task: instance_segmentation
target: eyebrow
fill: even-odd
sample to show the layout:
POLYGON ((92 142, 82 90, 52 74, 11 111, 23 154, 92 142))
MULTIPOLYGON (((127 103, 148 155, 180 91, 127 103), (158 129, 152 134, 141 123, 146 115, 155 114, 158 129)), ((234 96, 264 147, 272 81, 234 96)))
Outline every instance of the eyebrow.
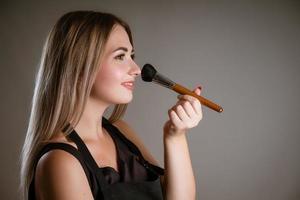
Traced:
MULTIPOLYGON (((124 47, 119 47, 112 52, 115 52, 119 50, 122 50, 126 52, 128 52, 128 48, 124 47)), ((134 53, 134 49, 133 48, 131 52, 134 53)))

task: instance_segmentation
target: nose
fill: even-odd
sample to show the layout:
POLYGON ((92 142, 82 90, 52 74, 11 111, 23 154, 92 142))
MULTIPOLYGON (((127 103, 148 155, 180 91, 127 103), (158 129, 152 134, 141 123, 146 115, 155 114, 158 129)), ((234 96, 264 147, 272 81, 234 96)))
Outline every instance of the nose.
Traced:
POLYGON ((135 63, 135 61, 132 62, 132 67, 131 74, 133 74, 137 76, 140 74, 141 74, 141 70, 139 66, 135 63))

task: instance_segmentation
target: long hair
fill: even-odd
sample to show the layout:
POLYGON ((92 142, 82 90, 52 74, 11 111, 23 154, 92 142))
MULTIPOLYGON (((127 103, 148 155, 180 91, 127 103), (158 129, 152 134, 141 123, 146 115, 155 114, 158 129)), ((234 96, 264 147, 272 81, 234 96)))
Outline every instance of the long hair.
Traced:
MULTIPOLYGON (((90 93, 93 84, 100 67, 99 66, 105 45, 111 32, 115 25, 120 25, 124 27, 133 46, 132 36, 128 24, 113 14, 93 11, 73 11, 63 15, 56 23, 48 35, 43 48, 39 69, 36 75, 34 92, 31 105, 31 111, 25 141, 23 145, 21 157, 20 190, 22 199, 27 199, 28 195, 29 186, 33 178, 37 155, 45 143, 68 126, 69 128, 65 130, 66 135, 71 132, 71 127, 75 127, 79 121, 90 93)), ((123 116, 126 110, 128 104, 116 104, 109 120, 112 124, 123 116)))

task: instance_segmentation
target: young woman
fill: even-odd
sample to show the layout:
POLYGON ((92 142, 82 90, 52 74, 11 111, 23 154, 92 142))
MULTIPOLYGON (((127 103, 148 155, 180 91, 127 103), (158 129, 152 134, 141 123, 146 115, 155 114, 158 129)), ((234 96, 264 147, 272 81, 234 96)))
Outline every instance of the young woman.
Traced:
MULTIPOLYGON (((63 200, 70 199, 74 200, 109 199, 172 199, 191 200, 196 198, 196 187, 186 137, 187 130, 197 125, 202 118, 202 110, 200 102, 194 97, 187 95, 179 96, 176 104, 168 110, 169 119, 165 124, 163 130, 164 152, 164 169, 160 167, 157 161, 129 125, 122 119, 127 105, 133 98, 134 81, 141 72, 140 68, 134 61, 134 50, 131 32, 129 27, 124 21, 112 14, 93 11, 75 11, 64 14, 57 22, 49 34, 45 44, 39 70, 37 74, 30 118, 26 137, 23 147, 21 165, 21 190, 23 199, 63 200), (111 104, 115 107, 109 119, 103 118, 103 113, 111 104)), ((196 88, 194 92, 200 95, 200 89, 196 88)))

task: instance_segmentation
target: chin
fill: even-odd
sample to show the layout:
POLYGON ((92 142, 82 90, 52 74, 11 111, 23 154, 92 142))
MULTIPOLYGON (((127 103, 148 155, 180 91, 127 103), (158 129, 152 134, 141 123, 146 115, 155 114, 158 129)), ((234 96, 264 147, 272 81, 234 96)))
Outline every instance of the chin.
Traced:
POLYGON ((130 97, 126 99, 124 98, 122 102, 122 103, 119 104, 126 104, 131 102, 133 98, 131 97, 130 97))
POLYGON ((106 93, 107 97, 106 101, 111 102, 113 104, 126 104, 131 102, 133 98, 133 91, 129 91, 129 90, 125 88, 119 89, 121 88, 117 88, 114 90, 110 90, 110 91, 106 93))
POLYGON ((132 93, 131 95, 126 95, 128 94, 124 95, 126 94, 123 95, 118 97, 116 97, 114 102, 116 103, 114 104, 126 104, 131 102, 133 98, 133 97, 132 93))

